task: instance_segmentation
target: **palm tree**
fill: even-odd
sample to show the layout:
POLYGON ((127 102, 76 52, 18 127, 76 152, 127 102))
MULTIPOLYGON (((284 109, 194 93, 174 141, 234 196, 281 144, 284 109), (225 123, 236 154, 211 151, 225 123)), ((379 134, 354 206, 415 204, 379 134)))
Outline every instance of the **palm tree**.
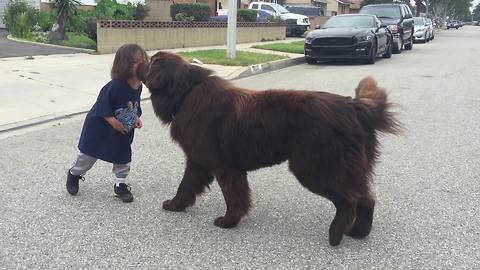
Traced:
POLYGON ((52 28, 50 39, 65 40, 65 30, 66 24, 70 16, 76 10, 76 6, 82 3, 78 0, 54 0, 53 3, 57 11, 57 21, 52 28))

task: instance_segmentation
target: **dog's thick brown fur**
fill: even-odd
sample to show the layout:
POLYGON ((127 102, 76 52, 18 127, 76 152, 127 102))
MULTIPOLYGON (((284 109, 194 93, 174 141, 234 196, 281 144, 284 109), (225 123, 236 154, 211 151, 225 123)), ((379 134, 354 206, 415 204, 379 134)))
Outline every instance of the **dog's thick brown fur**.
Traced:
POLYGON ((227 208, 225 216, 217 218, 213 224, 223 228, 235 227, 251 207, 250 193, 246 172, 288 161, 290 170, 304 187, 314 193, 331 200, 336 208, 336 214, 329 228, 329 241, 331 245, 339 245, 344 234, 357 238, 367 237, 371 230, 375 200, 370 188, 373 166, 379 154, 377 132, 397 133, 398 125, 392 113, 385 91, 378 88, 374 78, 365 77, 359 84, 354 98, 323 92, 278 90, 256 91, 240 88, 221 78, 212 75, 211 71, 188 63, 179 56, 171 53, 160 52, 153 56, 148 66, 145 66, 141 75, 149 89, 154 110, 163 123, 171 125, 171 137, 180 144, 186 156, 186 170, 175 197, 164 202, 163 208, 172 211, 181 211, 194 204, 197 196, 216 178, 224 195, 227 208))

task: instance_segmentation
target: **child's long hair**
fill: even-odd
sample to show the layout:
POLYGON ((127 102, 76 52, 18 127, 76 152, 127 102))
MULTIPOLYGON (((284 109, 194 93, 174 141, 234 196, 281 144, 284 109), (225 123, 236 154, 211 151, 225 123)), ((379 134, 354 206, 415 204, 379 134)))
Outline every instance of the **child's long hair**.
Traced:
POLYGON ((132 68, 135 61, 134 57, 139 51, 145 59, 148 59, 146 52, 139 45, 135 44, 125 44, 118 49, 116 53, 111 71, 111 79, 120 80, 128 80, 132 75, 132 68))

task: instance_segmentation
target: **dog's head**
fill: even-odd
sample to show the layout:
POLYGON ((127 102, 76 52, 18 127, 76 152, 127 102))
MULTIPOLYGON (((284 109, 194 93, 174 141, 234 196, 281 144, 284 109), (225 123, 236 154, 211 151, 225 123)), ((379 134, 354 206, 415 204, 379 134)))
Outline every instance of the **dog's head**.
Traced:
POLYGON ((159 52, 152 56, 150 62, 142 66, 138 70, 138 76, 145 84, 149 89, 151 94, 167 97, 172 97, 176 95, 183 95, 190 90, 197 84, 207 77, 211 75, 211 71, 195 65, 190 64, 178 55, 166 52, 159 52))
POLYGON ((151 94, 151 98, 155 113, 159 116, 164 123, 169 123, 173 120, 174 116, 180 108, 186 96, 198 85, 211 75, 212 71, 189 63, 178 55, 166 52, 158 52, 151 58, 150 62, 143 65, 137 70, 137 75, 148 88, 151 94))

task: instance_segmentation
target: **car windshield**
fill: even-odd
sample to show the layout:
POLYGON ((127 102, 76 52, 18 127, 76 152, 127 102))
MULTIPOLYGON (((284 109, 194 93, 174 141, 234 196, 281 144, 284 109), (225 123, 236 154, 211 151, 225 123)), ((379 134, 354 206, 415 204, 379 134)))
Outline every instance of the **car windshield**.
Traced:
POLYGON ((283 14, 288 13, 290 13, 287 9, 280 5, 275 3, 274 3, 272 4, 271 4, 276 10, 283 14))
POLYGON ((376 15, 378 18, 383 19, 400 19, 400 11, 399 7, 395 6, 366 6, 361 9, 360 13, 363 14, 369 14, 376 15))
POLYGON ((349 27, 358 28, 371 28, 375 26, 373 17, 369 16, 334 16, 336 17, 331 17, 325 24, 323 28, 351 28, 349 27))
POLYGON ((414 20, 415 25, 424 25, 425 23, 423 18, 419 17, 415 17, 414 20))

